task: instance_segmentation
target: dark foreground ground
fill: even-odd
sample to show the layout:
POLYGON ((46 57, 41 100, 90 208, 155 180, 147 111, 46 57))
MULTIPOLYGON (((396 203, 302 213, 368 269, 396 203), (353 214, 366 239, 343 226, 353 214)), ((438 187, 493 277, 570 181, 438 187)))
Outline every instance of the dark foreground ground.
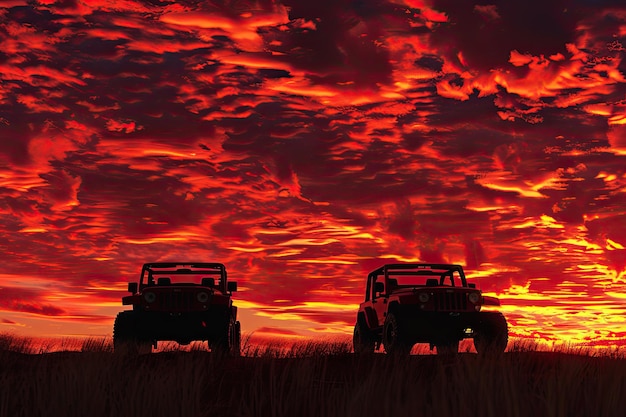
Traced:
POLYGON ((554 416, 575 417, 626 416, 626 360, 618 357, 581 355, 546 352, 511 352, 489 358, 466 352, 447 359, 429 354, 397 359, 378 354, 362 358, 349 353, 316 352, 290 357, 259 355, 255 357, 225 358, 203 351, 155 353, 138 357, 124 357, 108 352, 65 352, 34 354, 0 351, 0 416, 90 416, 132 417, 145 416, 189 417, 212 416, 285 416, 289 417, 324 416, 359 417, 373 416, 544 417, 554 416))

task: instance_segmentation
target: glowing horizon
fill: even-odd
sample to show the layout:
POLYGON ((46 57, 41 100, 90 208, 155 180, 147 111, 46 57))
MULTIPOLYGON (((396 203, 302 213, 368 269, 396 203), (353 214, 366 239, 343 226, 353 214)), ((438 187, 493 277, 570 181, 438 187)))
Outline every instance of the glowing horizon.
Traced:
POLYGON ((486 293, 499 297, 513 337, 602 345, 621 345, 626 336, 626 8, 618 1, 576 1, 558 6, 535 0, 527 2, 494 1, 488 5, 440 0, 395 0, 348 3, 332 1, 267 0, 202 5, 191 2, 12 0, 0 6, 0 240, 5 263, 0 275, 0 331, 34 336, 109 335, 128 282, 136 280, 144 262, 171 261, 223 262, 240 289, 235 295, 243 331, 306 337, 351 333, 368 272, 388 262, 443 262, 460 263, 486 293))

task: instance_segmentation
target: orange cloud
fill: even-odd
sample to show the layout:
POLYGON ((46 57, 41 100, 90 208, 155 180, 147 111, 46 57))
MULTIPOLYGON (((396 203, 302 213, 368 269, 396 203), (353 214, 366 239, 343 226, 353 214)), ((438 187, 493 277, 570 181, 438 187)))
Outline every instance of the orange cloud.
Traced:
POLYGON ((514 337, 611 345, 622 343, 625 257, 626 179, 624 29, 626 13, 602 3, 557 8, 545 2, 494 2, 490 5, 435 0, 344 4, 290 0, 220 5, 160 4, 127 0, 120 2, 4 2, 0 10, 0 226, 6 269, 0 279, 0 316, 4 327, 23 334, 109 334, 128 281, 136 280, 142 262, 189 259, 224 262, 241 289, 236 294, 244 331, 317 338, 322 333, 349 335, 368 272, 386 262, 453 262, 465 265, 469 275, 484 291, 500 297, 514 337))

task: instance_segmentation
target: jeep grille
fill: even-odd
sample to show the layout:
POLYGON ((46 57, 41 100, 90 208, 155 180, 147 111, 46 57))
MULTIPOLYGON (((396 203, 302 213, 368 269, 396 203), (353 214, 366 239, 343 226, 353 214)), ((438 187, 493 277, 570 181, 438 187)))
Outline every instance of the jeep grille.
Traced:
POLYGON ((191 311, 194 301, 195 293, 186 291, 173 291, 171 292, 163 292, 159 294, 160 303, 160 307, 164 310, 173 311, 191 311))
POLYGON ((466 293, 460 292, 438 292, 433 294, 434 298, 435 308, 438 311, 462 311, 467 310, 467 298, 466 293))

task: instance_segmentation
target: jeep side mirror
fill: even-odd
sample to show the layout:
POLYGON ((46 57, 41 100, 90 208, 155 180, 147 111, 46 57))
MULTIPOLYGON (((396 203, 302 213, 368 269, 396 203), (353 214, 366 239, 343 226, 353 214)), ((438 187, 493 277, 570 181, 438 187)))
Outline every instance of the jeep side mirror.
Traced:
POLYGON ((138 284, 135 282, 131 282, 129 283, 128 284, 128 291, 132 293, 133 294, 137 293, 138 288, 138 284))
POLYGON ((384 283, 382 282, 376 282, 374 285, 374 293, 380 293, 384 292, 384 283))
POLYGON ((232 281, 227 283, 227 290, 230 292, 236 292, 237 290, 237 282, 232 281))
POLYGON ((476 284, 474 283, 469 283, 468 286, 470 288, 476 288, 476 284))

